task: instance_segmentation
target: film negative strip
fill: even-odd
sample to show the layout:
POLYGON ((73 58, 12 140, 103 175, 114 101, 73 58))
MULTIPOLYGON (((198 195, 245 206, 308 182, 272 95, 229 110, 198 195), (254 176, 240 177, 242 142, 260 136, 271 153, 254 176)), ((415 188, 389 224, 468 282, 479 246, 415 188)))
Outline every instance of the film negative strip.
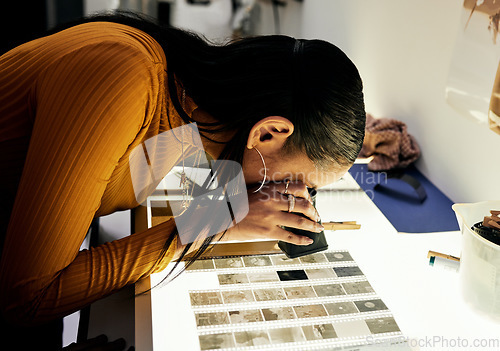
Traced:
POLYGON ((284 255, 260 255, 244 257, 225 257, 198 261, 187 271, 191 274, 208 275, 218 283, 218 288, 201 290, 192 288, 188 290, 201 350, 221 349, 226 350, 324 350, 339 347, 355 347, 373 342, 393 344, 402 342, 403 336, 393 316, 385 303, 378 296, 362 271, 347 251, 338 250, 319 253, 290 260, 284 255))
POLYGON ((288 322, 292 324, 301 324, 313 321, 330 322, 347 318, 353 318, 377 315, 387 313, 388 309, 381 299, 376 298, 374 299, 362 299, 351 301, 341 301, 326 303, 308 303, 289 305, 273 305, 265 307, 250 306, 245 308, 233 308, 226 306, 220 309, 209 311, 195 312, 195 316, 197 327, 201 329, 218 326, 226 330, 248 326, 262 324, 261 322, 282 324, 288 322))
POLYGON ((329 346, 369 345, 376 337, 382 344, 382 341, 403 341, 402 335, 392 315, 387 314, 371 318, 361 319, 352 318, 335 321, 317 321, 307 324, 277 324, 264 326, 248 327, 238 330, 220 330, 216 332, 199 332, 200 350, 225 349, 247 349, 251 350, 264 349, 289 350, 307 350, 324 349, 329 346))
POLYGON ((193 290, 189 291, 192 309, 211 309, 218 308, 223 305, 252 305, 263 306, 279 304, 295 304, 307 301, 311 303, 320 303, 342 301, 346 299, 363 298, 363 297, 372 298, 376 295, 373 289, 367 280, 360 280, 341 283, 327 283, 308 284, 300 283, 293 285, 288 284, 284 286, 278 282, 264 286, 256 286, 251 288, 239 289, 230 288, 206 290, 193 290))
POLYGON ((315 282, 319 284, 323 282, 338 283, 346 283, 352 281, 366 280, 365 276, 358 270, 350 269, 355 267, 342 267, 341 274, 348 272, 354 274, 350 276, 338 277, 334 270, 330 269, 306 269, 302 270, 296 269, 292 270, 270 271, 263 271, 228 273, 218 273, 217 278, 221 287, 228 288, 244 288, 250 286, 254 287, 259 286, 275 285, 279 282, 280 286, 294 285, 292 286, 309 285, 315 282))
POLYGON ((300 267, 305 269, 309 267, 318 269, 320 267, 328 267, 356 265, 348 251, 331 251, 309 255, 298 258, 290 259, 285 254, 271 255, 259 255, 239 257, 225 257, 199 260, 195 262, 187 268, 186 272, 233 270, 241 270, 250 271, 253 269, 272 269, 289 267, 292 269, 295 267, 300 267))

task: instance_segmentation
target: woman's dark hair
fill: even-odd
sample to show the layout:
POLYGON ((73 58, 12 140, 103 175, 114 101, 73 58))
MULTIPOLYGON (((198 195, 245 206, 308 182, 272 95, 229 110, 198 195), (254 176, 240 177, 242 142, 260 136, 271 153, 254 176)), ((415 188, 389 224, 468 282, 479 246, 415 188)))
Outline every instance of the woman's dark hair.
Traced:
MULTIPOLYGON (((187 31, 165 26, 141 15, 128 12, 108 13, 87 18, 83 22, 98 21, 110 21, 132 26, 149 34, 160 44, 166 54, 169 92, 177 92, 176 79, 182 84, 187 94, 198 106, 216 119, 217 123, 201 123, 197 120, 198 128, 204 137, 210 138, 210 134, 222 131, 235 131, 234 136, 225 146, 220 158, 242 162, 243 153, 250 130, 256 122, 268 116, 284 116, 294 124, 294 131, 283 147, 285 153, 304 152, 321 170, 330 170, 335 166, 347 166, 352 164, 360 151, 364 137, 365 115, 361 79, 355 66, 341 50, 330 43, 320 40, 298 40, 284 35, 274 35, 242 38, 219 45, 214 45, 198 35, 187 31)), ((181 107, 181 98, 174 93, 171 97, 174 106, 185 123, 195 122, 181 107)), ((208 237, 195 256, 199 257, 210 244, 208 237)), ((164 247, 166 252, 172 240, 173 234, 164 247)))
MULTIPOLYGON (((284 147, 289 151, 304 151, 317 166, 327 170, 333 165, 349 165, 353 163, 361 148, 364 135, 365 115, 361 78, 354 64, 339 48, 323 40, 299 40, 283 35, 272 35, 242 38, 220 45, 214 45, 195 33, 163 25, 143 15, 131 12, 118 11, 110 14, 102 14, 89 17, 85 21, 111 21, 131 26, 150 34, 163 47, 167 60, 169 89, 175 93, 175 78, 179 80, 195 103, 218 121, 216 128, 204 129, 207 125, 197 121, 200 131, 204 132, 228 130, 239 131, 227 145, 224 155, 240 162, 243 155, 235 155, 235 143, 246 143, 246 137, 254 124, 262 118, 273 115, 287 117, 296 128, 284 147)), ((194 122, 182 109, 179 96, 171 94, 176 109, 185 122, 194 122)))

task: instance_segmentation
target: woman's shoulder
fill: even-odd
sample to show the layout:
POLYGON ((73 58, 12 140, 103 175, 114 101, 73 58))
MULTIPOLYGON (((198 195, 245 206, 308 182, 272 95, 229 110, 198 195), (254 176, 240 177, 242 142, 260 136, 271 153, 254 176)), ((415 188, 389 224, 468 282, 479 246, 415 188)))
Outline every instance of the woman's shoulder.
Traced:
POLYGON ((159 43, 146 33, 136 28, 127 25, 111 22, 100 21, 96 22, 89 22, 80 24, 69 28, 53 35, 59 39, 75 43, 75 45, 89 46, 101 43, 114 43, 124 49, 136 50, 146 56, 154 63, 163 63, 166 67, 166 61, 164 52, 159 43))
POLYGON ((28 61, 34 61, 38 67, 42 68, 69 54, 79 53, 84 59, 86 51, 91 51, 101 47, 103 51, 112 52, 116 55, 125 56, 132 54, 142 61, 157 65, 160 70, 166 69, 166 60, 165 55, 159 43, 146 33, 134 27, 111 22, 87 22, 70 27, 41 38, 30 41, 13 49, 2 56, 2 60, 28 61))

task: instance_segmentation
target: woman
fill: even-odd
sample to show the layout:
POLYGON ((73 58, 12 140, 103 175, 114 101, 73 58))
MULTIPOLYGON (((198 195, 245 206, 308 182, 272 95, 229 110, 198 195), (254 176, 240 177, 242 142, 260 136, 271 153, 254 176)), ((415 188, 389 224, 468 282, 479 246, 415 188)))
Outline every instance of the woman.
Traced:
MULTIPOLYGON (((179 240, 174 221, 168 221, 140 233, 82 252, 79 248, 93 218, 138 206, 131 178, 129 158, 133 150, 158 134, 192 122, 197 122, 204 150, 214 158, 240 162, 248 189, 249 213, 242 221, 224 233, 225 238, 233 240, 272 238, 300 245, 310 244, 306 238, 284 230, 281 225, 320 232, 319 216, 308 200, 307 187, 318 187, 337 180, 353 163, 362 145, 365 117, 361 80, 353 63, 335 46, 320 40, 297 40, 282 35, 241 39, 221 46, 211 45, 197 36, 174 28, 163 28, 131 13, 92 18, 51 35, 19 46, 0 57, 0 182, 3 210, 0 226, 3 242, 0 272, 0 298, 3 318, 16 325, 40 325, 58 319, 152 273, 164 269, 167 263, 222 237, 218 234, 186 245, 179 240), (293 194, 296 198, 294 209, 290 208, 288 197, 280 194, 293 194), (276 180, 255 192, 259 182, 276 180)), ((176 148, 169 156, 172 165, 187 156, 176 148)))

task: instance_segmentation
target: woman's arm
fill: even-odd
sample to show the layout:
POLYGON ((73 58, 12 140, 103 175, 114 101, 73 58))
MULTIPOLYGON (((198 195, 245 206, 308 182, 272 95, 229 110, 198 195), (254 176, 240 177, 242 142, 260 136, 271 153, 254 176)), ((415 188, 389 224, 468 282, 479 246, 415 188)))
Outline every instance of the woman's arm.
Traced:
MULTIPOLYGON (((0 269, 0 304, 6 317, 16 322, 30 324, 64 316, 137 280, 161 268, 155 265, 164 243, 174 228, 174 222, 170 221, 140 233, 79 253, 79 248, 96 211, 113 170, 130 145, 148 125, 158 97, 158 74, 164 68, 152 62, 148 56, 136 48, 115 42, 104 42, 73 51, 50 65, 39 78, 34 92, 36 101, 36 116, 27 156, 3 250, 0 269)), ((165 265, 174 253, 169 252, 160 265, 165 265)), ((177 245, 174 239, 172 247, 177 245)))

